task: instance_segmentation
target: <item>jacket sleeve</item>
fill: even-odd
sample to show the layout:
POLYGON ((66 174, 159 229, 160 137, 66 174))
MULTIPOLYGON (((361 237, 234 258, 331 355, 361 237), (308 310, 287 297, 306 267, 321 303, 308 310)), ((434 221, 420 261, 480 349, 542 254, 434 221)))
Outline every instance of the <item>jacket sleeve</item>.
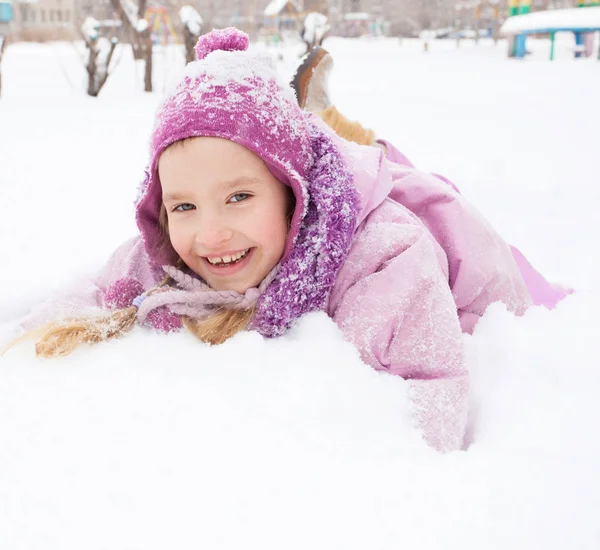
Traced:
POLYGON ((78 281, 68 291, 51 298, 36 307, 18 322, 19 332, 26 332, 58 319, 70 316, 80 316, 88 314, 99 314, 98 308, 102 308, 104 304, 104 296, 107 289, 113 282, 124 277, 132 277, 138 279, 145 287, 150 287, 154 279, 141 238, 137 237, 125 242, 113 253, 100 272, 92 278, 78 281))
POLYGON ((501 301, 511 311, 521 315, 532 303, 531 296, 509 246, 482 215, 461 195, 438 177, 409 168, 391 164, 394 186, 390 197, 404 206, 420 219, 443 249, 448 261, 448 279, 463 330, 470 333, 479 319, 491 303, 501 301))
POLYGON ((464 366, 461 328, 445 271, 443 254, 427 229, 414 220, 403 224, 392 220, 382 210, 397 208, 389 205, 372 213, 359 229, 348 258, 340 273, 330 300, 330 312, 348 340, 354 343, 366 363, 377 369, 401 376, 409 382, 415 420, 425 439, 433 447, 442 451, 458 449, 462 446, 466 423, 468 396, 468 376, 464 366))

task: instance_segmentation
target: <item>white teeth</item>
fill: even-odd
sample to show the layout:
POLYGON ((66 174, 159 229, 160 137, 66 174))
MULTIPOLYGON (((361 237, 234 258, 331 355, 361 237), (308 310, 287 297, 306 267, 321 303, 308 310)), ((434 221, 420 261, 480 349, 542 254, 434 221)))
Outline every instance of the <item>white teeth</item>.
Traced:
POLYGON ((227 264, 238 260, 243 257, 248 253, 250 249, 246 249, 246 250, 238 253, 232 256, 228 255, 227 256, 219 257, 207 258, 208 262, 214 265, 217 264, 227 264))

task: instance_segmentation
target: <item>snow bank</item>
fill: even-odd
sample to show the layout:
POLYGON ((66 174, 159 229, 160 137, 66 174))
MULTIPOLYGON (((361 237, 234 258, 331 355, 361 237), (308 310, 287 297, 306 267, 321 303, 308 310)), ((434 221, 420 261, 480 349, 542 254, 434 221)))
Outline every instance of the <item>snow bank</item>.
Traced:
POLYGON ((325 314, 307 316, 289 336, 271 342, 246 332, 220 347, 207 347, 186 334, 159 336, 140 330, 119 341, 81 349, 65 360, 37 361, 26 345, 5 354, 0 369, 0 515, 0 537, 6 549, 47 547, 47 541, 60 540, 61 549, 204 547, 227 549, 259 542, 262 548, 397 548, 400 541, 413 548, 479 547, 524 549, 597 548, 600 481, 597 474, 600 446, 597 436, 599 370, 593 359, 600 351, 594 327, 600 324, 599 296, 571 297, 555 314, 535 309, 517 320, 498 306, 490 311, 473 337, 465 337, 471 369, 474 373, 472 442, 470 450, 441 457, 426 447, 412 429, 404 381, 365 367, 325 314))

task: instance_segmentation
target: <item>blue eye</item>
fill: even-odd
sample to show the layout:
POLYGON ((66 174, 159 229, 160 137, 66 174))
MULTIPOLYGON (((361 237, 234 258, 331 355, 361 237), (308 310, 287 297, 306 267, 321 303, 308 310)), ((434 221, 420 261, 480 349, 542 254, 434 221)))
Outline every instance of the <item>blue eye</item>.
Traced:
POLYGON ((183 203, 173 208, 173 211, 177 211, 184 212, 189 211, 196 208, 195 207, 195 206, 189 203, 183 203))
POLYGON ((232 203, 241 202, 247 200, 251 195, 247 193, 235 193, 229 200, 229 202, 234 202, 232 203))

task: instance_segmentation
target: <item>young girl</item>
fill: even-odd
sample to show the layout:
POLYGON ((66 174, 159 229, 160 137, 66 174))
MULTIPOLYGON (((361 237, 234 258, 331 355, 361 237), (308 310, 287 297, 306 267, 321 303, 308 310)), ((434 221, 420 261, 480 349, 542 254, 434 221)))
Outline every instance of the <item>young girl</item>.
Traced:
POLYGON ((35 350, 44 357, 70 353, 80 342, 96 342, 120 335, 136 323, 171 332, 184 326, 206 343, 220 343, 245 328, 269 337, 281 336, 306 312, 325 311, 359 350, 364 361, 375 368, 404 377, 410 384, 415 416, 426 441, 438 450, 460 449, 466 424, 468 379, 463 360, 461 331, 471 331, 489 304, 498 300, 520 315, 533 301, 509 247, 462 197, 439 178, 387 160, 381 149, 344 141, 317 117, 301 110, 293 94, 264 59, 247 51, 248 36, 232 28, 202 36, 196 47, 198 61, 188 65, 183 78, 159 108, 151 141, 150 161, 137 203, 137 222, 141 235, 119 247, 100 275, 85 288, 25 319, 22 326, 30 330, 48 319, 94 307, 110 308, 111 315, 63 319, 43 328, 35 350))

